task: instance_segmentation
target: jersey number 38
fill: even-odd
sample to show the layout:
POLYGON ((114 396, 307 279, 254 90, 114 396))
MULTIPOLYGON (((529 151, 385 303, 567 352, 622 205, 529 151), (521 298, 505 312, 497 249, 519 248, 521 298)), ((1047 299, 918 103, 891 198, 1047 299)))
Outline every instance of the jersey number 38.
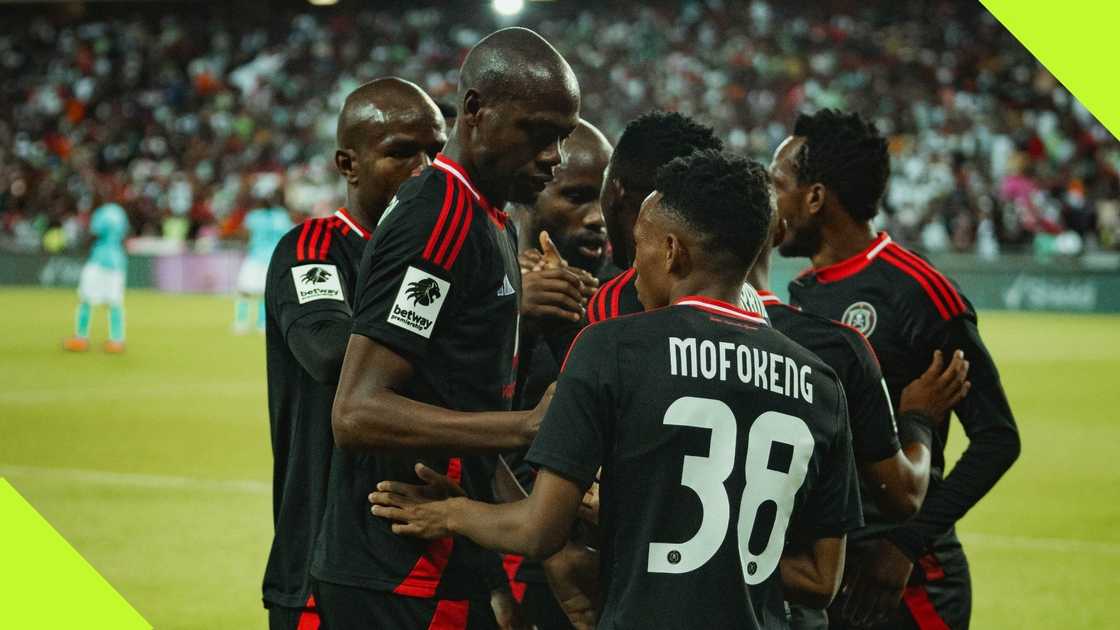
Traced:
MULTIPOLYGON (((795 497, 805 478, 814 443, 811 433, 802 419, 775 411, 768 411, 758 416, 750 426, 745 464, 746 483, 741 500, 736 531, 745 584, 756 585, 767 579, 778 566, 795 497)), ((681 484, 691 489, 699 498, 702 509, 701 523, 696 533, 687 541, 680 543, 650 542, 648 552, 648 570, 652 573, 685 573, 700 568, 716 554, 726 537, 730 520, 730 503, 724 483, 733 472, 738 426, 731 408, 720 400, 683 396, 671 404, 665 414, 663 424, 709 429, 711 433, 709 455, 705 457, 686 455, 683 464, 681 484)))

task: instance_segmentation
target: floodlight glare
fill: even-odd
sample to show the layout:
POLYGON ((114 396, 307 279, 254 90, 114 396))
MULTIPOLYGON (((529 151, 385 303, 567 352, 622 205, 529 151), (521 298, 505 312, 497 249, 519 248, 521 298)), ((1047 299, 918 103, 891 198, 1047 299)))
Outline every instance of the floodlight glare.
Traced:
POLYGON ((524 0, 493 0, 492 5, 494 11, 500 15, 510 17, 518 15, 524 9, 524 0))

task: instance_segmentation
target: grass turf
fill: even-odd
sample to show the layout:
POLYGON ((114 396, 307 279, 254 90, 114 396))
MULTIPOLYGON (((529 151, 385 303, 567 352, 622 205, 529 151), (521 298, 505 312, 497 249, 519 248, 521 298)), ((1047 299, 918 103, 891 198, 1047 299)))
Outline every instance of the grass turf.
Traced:
MULTIPOLYGON (((103 311, 94 316, 95 345, 88 355, 65 354, 59 344, 72 328, 73 291, 0 289, 0 368, 0 472, 158 629, 266 627, 259 599, 260 579, 270 539, 270 458, 265 400, 263 338, 231 336, 232 303, 211 296, 173 296, 137 291, 128 294, 128 351, 121 357, 103 354, 98 344, 106 328, 103 311)), ((1023 455, 1007 477, 959 526, 973 566, 974 628, 1104 628, 1115 622, 1108 601, 1120 583, 1111 565, 1120 559, 1120 508, 1115 499, 1120 473, 1110 450, 1120 439, 1116 410, 1120 407, 1120 317, 984 313, 980 327, 998 363, 1023 435, 1023 455)), ((951 458, 964 446, 963 432, 955 430, 950 442, 951 458)))

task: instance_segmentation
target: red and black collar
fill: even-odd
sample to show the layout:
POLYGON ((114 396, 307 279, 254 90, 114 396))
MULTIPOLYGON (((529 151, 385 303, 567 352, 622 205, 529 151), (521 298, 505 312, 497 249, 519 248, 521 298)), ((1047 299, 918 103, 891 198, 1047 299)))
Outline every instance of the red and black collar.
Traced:
POLYGON ((892 242, 890 236, 885 232, 880 232, 875 240, 863 251, 849 258, 831 265, 810 271, 820 283, 834 282, 851 276, 863 270, 875 259, 884 248, 892 242))
POLYGON ((745 320, 757 324, 767 325, 768 323, 765 317, 758 313, 748 311, 723 301, 703 296, 691 295, 681 297, 673 302, 673 306, 688 306, 724 316, 745 320))
POLYGON ((501 210, 494 208, 490 203, 472 183, 465 169, 444 154, 439 153, 433 161, 432 166, 443 171, 458 180, 470 192, 472 196, 484 209, 497 226, 503 228, 509 220, 509 216, 501 210))

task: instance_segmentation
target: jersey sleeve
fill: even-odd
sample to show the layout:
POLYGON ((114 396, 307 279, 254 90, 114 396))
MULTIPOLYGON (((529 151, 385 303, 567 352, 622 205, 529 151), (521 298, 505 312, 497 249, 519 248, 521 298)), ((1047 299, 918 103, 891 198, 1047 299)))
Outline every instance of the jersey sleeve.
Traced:
POLYGON ((851 366, 846 372, 849 376, 844 383, 852 435, 852 449, 857 462, 877 462, 893 456, 901 448, 888 389, 882 375, 880 366, 874 352, 864 337, 858 331, 843 329, 844 337, 851 349, 851 366))
POLYGON ((472 221, 484 219, 475 213, 463 187, 454 188, 449 177, 447 188, 431 174, 419 181, 413 180, 405 185, 422 186, 415 194, 403 197, 391 209, 391 215, 382 221, 365 251, 358 275, 354 313, 353 333, 365 336, 380 343, 411 360, 418 360, 426 356, 430 340, 443 322, 455 318, 460 306, 472 292, 472 272, 475 277, 481 263, 478 250, 468 238, 472 221))
POLYGON ((793 528, 795 538, 803 542, 829 537, 836 537, 863 526, 863 518, 857 473, 852 452, 852 438, 847 415, 847 404, 842 387, 837 386, 837 404, 834 414, 838 423, 835 435, 827 451, 822 454, 818 485, 812 488, 793 528))
POLYGON ((970 364, 968 377, 972 384, 970 392, 954 409, 970 442, 949 474, 936 487, 932 487, 919 513, 904 525, 892 531, 891 538, 902 550, 912 557, 917 557, 932 539, 948 530, 991 489, 1018 457, 1021 446, 1016 424, 1001 383, 997 367, 981 338, 975 321, 969 318, 958 318, 948 326, 940 346, 945 354, 961 349, 970 364))
MULTIPOLYGON (((301 227, 285 236, 274 250, 269 269, 265 292, 266 307, 280 329, 287 344, 304 369, 321 382, 337 382, 351 325, 351 304, 353 296, 347 294, 347 287, 353 286, 352 268, 338 247, 325 249, 322 256, 307 256, 307 248, 299 249, 297 235, 305 228, 301 227)), ((309 221, 304 227, 310 230, 315 221, 309 221)))
POLYGON ((606 447, 611 405, 606 380, 607 358, 614 355, 604 336, 603 325, 593 325, 585 329, 576 339, 562 367, 555 394, 526 459, 537 467, 546 468, 580 484, 585 488, 591 485, 602 462, 606 447))

